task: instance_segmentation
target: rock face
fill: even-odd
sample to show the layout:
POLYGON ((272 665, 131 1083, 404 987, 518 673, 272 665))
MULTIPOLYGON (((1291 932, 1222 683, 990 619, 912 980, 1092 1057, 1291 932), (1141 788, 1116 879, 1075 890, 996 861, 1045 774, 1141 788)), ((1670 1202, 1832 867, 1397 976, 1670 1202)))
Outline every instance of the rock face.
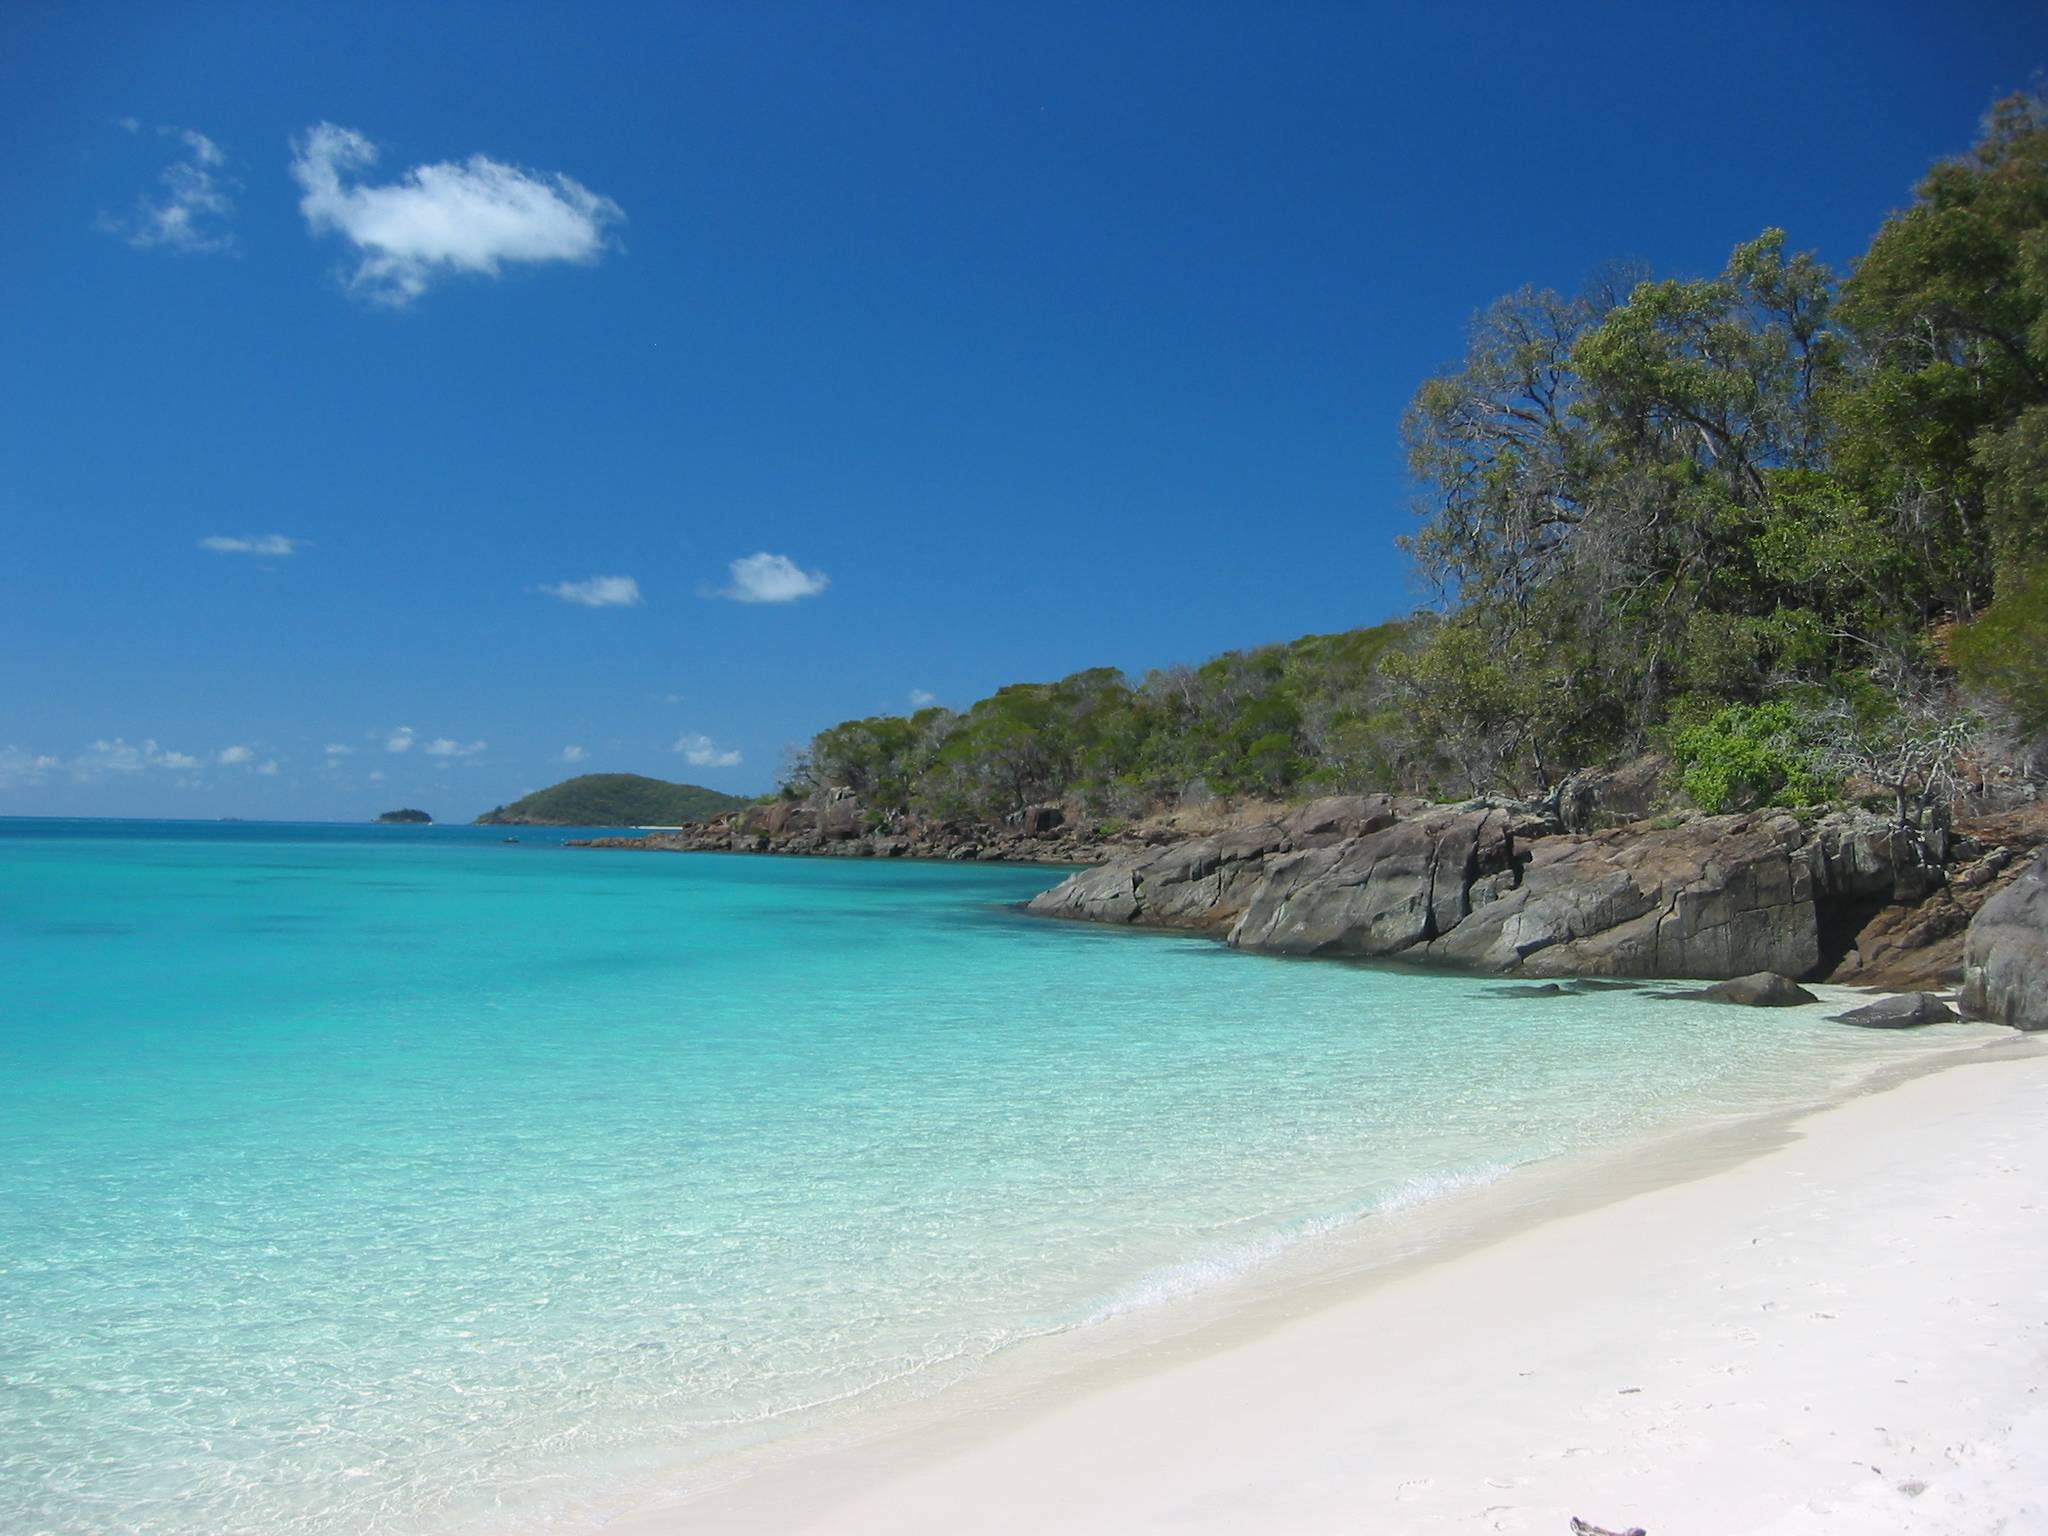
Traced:
POLYGON ((1921 844, 1875 817, 1832 816, 1811 827, 1783 811, 1695 819, 1669 828, 1639 823, 1569 835, 1541 807, 1492 800, 1438 808, 1376 796, 1318 802, 1237 834, 1115 857, 1032 900, 1032 911, 1067 918, 1217 931, 1238 947, 1284 955, 1395 956, 1462 969, 1538 977, 1693 977, 1707 982, 1769 971, 1792 978, 1825 973, 1847 953, 1874 913, 1898 913, 1919 900, 1925 927, 1961 931, 1943 875, 1921 844))
POLYGON ((1286 836, 1277 825, 1263 824, 1164 847, 1078 874, 1033 900, 1030 909, 1044 914, 1179 928, 1215 928, 1224 924, 1242 910, 1267 855, 1287 846, 1286 836))
POLYGON ((1781 1007, 1802 1005, 1819 1001, 1814 995, 1786 976, 1767 971, 1730 979, 1690 995, 1706 1001, 1753 1007, 1781 1007))
POLYGON ((1501 878, 1513 878, 1513 838, 1504 812, 1489 810, 1443 812, 1399 822, 1339 844, 1288 853, 1267 862, 1229 936, 1229 943, 1245 949, 1297 955, 1389 956, 1404 953, 1452 931, 1480 904, 1495 898, 1501 878))
POLYGON ((1926 992, 1914 992, 1891 996, 1836 1016, 1834 1021, 1872 1028, 1899 1028, 1954 1021, 1959 1015, 1938 997, 1926 992))
POLYGON ((1486 802, 1427 809, 1390 802, 1350 806, 1342 819, 1313 808, 1244 834, 1124 857, 1075 876, 1031 903, 1040 914, 1211 930, 1247 950, 1300 955, 1400 957, 1467 969, 1541 977, 1583 976, 1728 978, 1766 971, 1801 977, 1821 965, 1821 905, 1815 838, 1797 818, 1782 813, 1702 818, 1672 828, 1620 827, 1583 835, 1560 834, 1532 808, 1486 802))
POLYGON ((2012 813, 2011 826, 1977 822, 1972 838, 1905 831, 1881 816, 1844 811, 1810 823, 1785 812, 1694 818, 1674 824, 1629 818, 1664 768, 1651 757, 1533 803, 1487 796, 1451 807, 1382 794, 1341 796, 1223 816, 1170 814, 1135 826, 1094 823, 1077 805, 1033 804, 997 822, 949 821, 867 809, 846 789, 750 807, 666 834, 592 840, 585 845, 647 851, 699 851, 1090 864, 1029 904, 1040 915, 1206 932, 1246 950, 1307 956, 1383 957, 1532 979, 1577 978, 1575 988, 1635 984, 1601 978, 1824 977, 1891 989, 1946 987, 1961 978, 1968 928, 1976 1013, 2048 1029, 2048 946, 2042 942, 2045 852, 2026 882, 2014 881, 2030 848, 2048 846, 2048 815, 2012 813))
POLYGON ((1651 752, 1611 770, 1593 770, 1574 774, 1558 789, 1558 813, 1565 829, 1576 832, 1648 818, 1667 797, 1662 786, 1672 767, 1669 758, 1651 752))
POLYGON ((2029 1030, 2048 1029, 2048 854, 2036 854, 2029 866, 1980 909, 1970 925, 1965 939, 1962 1002, 1966 1014, 2029 1030))
POLYGON ((1803 976, 1818 963, 1819 951, 1811 865, 1803 853, 1801 824, 1788 815, 1707 818, 1661 832, 1616 829, 1580 837, 1548 838, 1536 844, 1516 887, 1475 908, 1472 918, 1430 946, 1427 958, 1453 964, 1526 974, 1722 978, 1767 971, 1803 976))

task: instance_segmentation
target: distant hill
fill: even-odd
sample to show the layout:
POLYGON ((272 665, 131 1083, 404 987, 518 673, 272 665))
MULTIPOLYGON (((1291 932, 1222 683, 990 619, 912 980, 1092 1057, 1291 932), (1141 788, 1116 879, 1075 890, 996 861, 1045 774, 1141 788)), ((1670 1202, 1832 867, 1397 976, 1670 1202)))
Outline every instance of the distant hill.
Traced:
POLYGON ((477 817, 477 825, 540 825, 606 827, 673 826, 706 819, 752 804, 749 798, 724 794, 701 786, 668 782, 634 774, 589 774, 575 777, 477 817))
POLYGON ((402 808, 381 813, 375 820, 379 823, 390 824, 431 824, 433 819, 430 814, 416 808, 402 808))

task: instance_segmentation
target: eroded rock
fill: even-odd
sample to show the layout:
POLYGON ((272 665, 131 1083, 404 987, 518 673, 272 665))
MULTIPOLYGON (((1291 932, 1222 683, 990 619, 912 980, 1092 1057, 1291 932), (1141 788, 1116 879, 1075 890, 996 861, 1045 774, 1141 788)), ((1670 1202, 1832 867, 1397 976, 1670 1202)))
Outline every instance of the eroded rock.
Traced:
POLYGON ((1966 1014, 2029 1030, 2048 1029, 2048 854, 2036 854, 2027 868, 1984 904, 1968 927, 1964 947, 1962 1002, 1966 1014))

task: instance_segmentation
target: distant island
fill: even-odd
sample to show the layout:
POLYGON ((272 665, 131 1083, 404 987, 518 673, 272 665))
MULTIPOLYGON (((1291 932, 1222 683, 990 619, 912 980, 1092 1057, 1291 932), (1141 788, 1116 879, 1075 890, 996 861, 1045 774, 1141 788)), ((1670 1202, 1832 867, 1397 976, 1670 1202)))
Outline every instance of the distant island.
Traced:
POLYGON ((678 826, 738 810, 752 803, 748 798, 724 794, 698 785, 675 783, 633 774, 589 774, 575 777, 478 816, 476 825, 515 825, 611 827, 678 826))
POLYGON ((375 818, 377 824, 432 824, 433 819, 430 814, 415 808, 401 808, 384 812, 375 818))

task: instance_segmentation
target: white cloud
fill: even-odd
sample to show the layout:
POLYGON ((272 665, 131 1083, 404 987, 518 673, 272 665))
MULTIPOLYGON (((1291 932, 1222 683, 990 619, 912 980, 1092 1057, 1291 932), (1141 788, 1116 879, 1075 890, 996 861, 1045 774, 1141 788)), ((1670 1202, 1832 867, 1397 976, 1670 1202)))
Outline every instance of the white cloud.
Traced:
POLYGON ((541 587, 540 591, 570 603, 593 607, 626 606, 638 605, 642 599, 636 580, 629 576, 612 575, 592 577, 583 581, 567 581, 541 587))
POLYGON ((266 759, 265 761, 257 765, 254 771, 259 775, 266 776, 275 776, 279 771, 279 763, 274 759, 266 759))
POLYGON ((191 755, 161 748, 153 738, 136 745, 117 737, 113 739, 97 739, 72 758, 70 768, 73 778, 92 783, 111 774, 133 774, 152 768, 187 772, 198 767, 198 760, 191 755))
MULTIPOLYGON (((226 157, 217 144, 194 130, 165 127, 157 131, 181 145, 181 154, 159 174, 156 190, 141 195, 127 218, 101 217, 101 227, 139 249, 164 248, 187 255, 232 252, 237 241, 228 224, 234 212, 231 190, 237 184, 221 173, 226 157)), ((132 119, 121 119, 119 125, 134 133, 141 126, 132 119)))
POLYGON ((54 756, 32 753, 23 749, 10 745, 0 749, 0 789, 40 785, 48 772, 61 766, 60 760, 54 756))
POLYGON ((753 603, 784 603, 818 594, 827 587, 829 579, 822 571, 805 572, 786 556, 762 552, 731 561, 729 568, 733 584, 717 594, 737 601, 753 603))
POLYGON ((487 749, 487 742, 480 739, 465 745, 449 738, 438 738, 428 743, 424 750, 426 755, 436 757, 461 757, 477 754, 487 749))
POLYGON ((305 541, 273 533, 258 536, 235 537, 216 535, 200 539, 197 544, 203 549, 222 554, 245 554, 280 557, 293 555, 305 541))
POLYGON ((323 750, 326 756, 335 758, 352 755, 356 749, 349 745, 334 743, 326 744, 323 750))
POLYGON ((254 755, 252 748, 243 744, 235 744, 221 750, 217 755, 217 762, 222 765, 244 764, 250 762, 254 755))
POLYGON ((401 726, 390 734, 385 743, 385 749, 391 753, 404 753, 410 751, 414 744, 415 734, 411 726, 401 726))
POLYGON ((417 166, 381 187, 343 179, 374 167, 379 153, 367 138, 353 130, 323 121, 296 140, 290 171, 305 193, 299 206, 314 234, 339 233, 361 254, 348 286, 376 302, 402 308, 421 295, 436 276, 457 272, 496 276, 504 262, 593 264, 604 251, 606 227, 624 220, 620 206, 563 174, 530 172, 477 154, 461 165, 446 161, 417 166))
POLYGON ((923 689, 912 689, 908 696, 909 702, 913 710, 920 710, 937 703, 937 696, 933 693, 923 689))
POLYGON ((385 773, 381 770, 372 770, 367 776, 369 782, 376 783, 380 783, 384 781, 386 777, 385 773))
POLYGON ((699 734, 685 734, 677 739, 671 750, 682 754, 686 762, 694 766, 723 768, 737 766, 743 762, 742 753, 736 749, 720 749, 709 737, 699 734))
POLYGON ((566 764, 573 764, 583 762, 588 755, 584 746, 572 744, 564 747, 559 755, 559 760, 566 764))

